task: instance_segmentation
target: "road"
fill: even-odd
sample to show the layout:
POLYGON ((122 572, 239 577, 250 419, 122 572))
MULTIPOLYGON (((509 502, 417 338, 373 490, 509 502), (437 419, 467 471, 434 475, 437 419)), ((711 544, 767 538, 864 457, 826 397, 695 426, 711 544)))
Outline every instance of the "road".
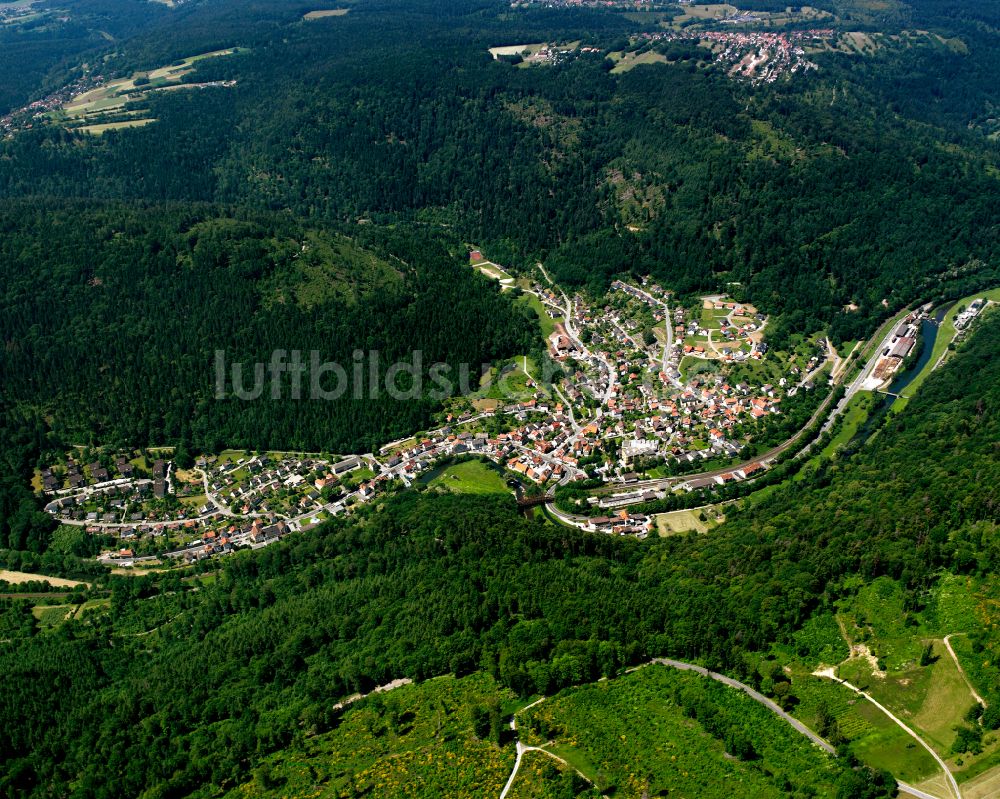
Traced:
MULTIPOLYGON (((641 489, 668 488, 689 480, 719 476, 739 470, 754 463, 769 464, 795 444, 802 436, 826 411, 834 395, 831 393, 820 405, 804 426, 784 442, 760 456, 738 464, 732 464, 724 468, 681 476, 640 481, 627 484, 628 488, 641 489)), ((884 348, 890 342, 896 327, 895 323, 874 352, 870 360, 847 388, 844 397, 833 409, 821 428, 817 438, 829 430, 838 416, 846 409, 848 403, 874 369, 884 348)), ((627 486, 620 481, 607 484, 620 488, 627 486)), ((811 441, 800 454, 805 454, 812 446, 811 441)), ((842 370, 841 378, 846 369, 842 370)))
MULTIPOLYGON (((951 645, 950 640, 954 633, 946 635, 943 640, 948 651, 959 672, 967 686, 974 700, 980 704, 984 708, 988 707, 988 703, 982 698, 974 688, 968 678, 958 658, 951 645)), ((957 633, 961 635, 964 633, 957 633)))
POLYGON ((654 297, 639 287, 632 287, 635 292, 647 298, 650 303, 660 305, 664 313, 664 319, 666 340, 664 346, 660 365, 663 372, 668 375, 668 380, 678 388, 683 388, 683 384, 678 379, 669 377, 669 359, 670 353, 673 347, 673 327, 669 307, 667 303, 654 297))
POLYGON ((962 799, 961 793, 958 784, 950 770, 945 762, 930 745, 925 742, 919 735, 896 716, 892 712, 866 692, 849 683, 837 677, 833 667, 813 672, 814 676, 830 679, 846 687, 869 701, 922 746, 923 746, 938 764, 944 774, 955 799, 962 799))
POLYGON ((823 401, 804 426, 786 441, 757 457, 721 468, 709 471, 670 477, 645 480, 628 483, 608 481, 607 485, 617 488, 642 489, 653 489, 668 488, 693 479, 708 478, 737 471, 756 463, 768 465, 791 447, 795 445, 808 429, 824 414, 834 395, 832 392, 823 401))
MULTIPOLYGON (((821 435, 829 430, 837 416, 845 410, 847 406, 858 391, 862 390, 865 383, 871 376, 885 348, 890 346, 899 321, 895 321, 888 326, 888 330, 873 352, 872 356, 856 377, 847 387, 843 398, 834 409, 830 416, 821 429, 821 435)), ((846 372, 849 366, 845 366, 841 375, 846 372)), ((868 343, 875 339, 876 333, 868 343)))
POLYGON ((202 469, 198 468, 193 471, 201 474, 205 493, 207 500, 215 504, 221 514, 227 516, 232 517, 236 515, 232 512, 230 508, 217 497, 210 489, 207 473, 202 469))

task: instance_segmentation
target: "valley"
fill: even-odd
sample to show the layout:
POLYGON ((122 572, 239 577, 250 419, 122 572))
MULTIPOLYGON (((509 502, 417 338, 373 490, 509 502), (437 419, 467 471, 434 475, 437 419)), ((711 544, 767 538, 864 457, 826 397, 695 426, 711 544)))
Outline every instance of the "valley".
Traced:
POLYGON ((305 5, 273 0, 16 0, 0 4, 0 796, 4 799, 652 799, 993 799, 1000 784, 1000 259, 1000 152, 997 148, 1000 13, 972 0, 821 0, 803 8, 766 0, 723 3, 562 0, 383 0, 305 5))

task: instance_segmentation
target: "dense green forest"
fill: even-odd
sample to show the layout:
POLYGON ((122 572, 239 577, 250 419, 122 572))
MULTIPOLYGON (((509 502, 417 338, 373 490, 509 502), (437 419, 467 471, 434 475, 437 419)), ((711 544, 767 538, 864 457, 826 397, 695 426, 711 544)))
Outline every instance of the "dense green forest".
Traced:
POLYGON ((810 617, 857 590, 857 578, 889 577, 901 587, 909 613, 919 613, 927 591, 943 573, 996 574, 998 509, 996 441, 1000 440, 1000 362, 991 356, 1000 341, 1000 318, 994 316, 864 448, 828 467, 818 483, 738 512, 710 535, 639 541, 589 535, 524 519, 510 499, 406 493, 376 508, 258 552, 241 554, 222 563, 218 575, 199 584, 176 575, 111 578, 111 605, 43 635, 11 619, 4 628, 26 631, 1 646, 0 667, 6 689, 0 696, 0 750, 7 793, 65 793, 71 782, 85 796, 207 794, 245 778, 258 758, 337 724, 331 704, 344 695, 403 676, 419 679, 483 669, 517 694, 547 693, 608 674, 656 655, 671 654, 742 674, 751 655, 779 642, 811 651, 797 632, 810 617))
MULTIPOLYGON (((369 448, 425 425, 437 405, 426 373, 433 363, 449 364, 457 388, 461 363, 473 366, 472 386, 478 385, 481 365, 532 347, 534 331, 523 311, 465 264, 466 251, 416 228, 359 229, 354 239, 305 228, 283 217, 233 214, 188 205, 136 208, 113 204, 70 203, 55 207, 16 202, 0 210, 4 270, 0 275, 0 335, 6 346, 0 369, 7 402, 50 418, 52 435, 67 442, 81 435, 102 443, 183 441, 191 451, 213 451, 225 446, 341 451, 369 448), (252 388, 254 362, 268 363, 274 349, 299 350, 308 368, 311 351, 344 367, 352 384, 339 400, 310 399, 310 372, 302 375, 301 401, 296 402, 287 375, 276 400, 269 381, 260 400, 247 403, 235 397, 231 372, 227 377, 225 399, 216 399, 215 350, 225 350, 226 364, 245 363, 242 386, 252 388), (410 358, 414 349, 423 352, 423 389, 408 403, 387 395, 384 380, 389 364, 410 358), (367 359, 360 387, 353 386, 354 351, 375 352, 382 378, 374 398, 367 359)), ((331 378, 320 385, 329 392, 337 385, 331 378)))

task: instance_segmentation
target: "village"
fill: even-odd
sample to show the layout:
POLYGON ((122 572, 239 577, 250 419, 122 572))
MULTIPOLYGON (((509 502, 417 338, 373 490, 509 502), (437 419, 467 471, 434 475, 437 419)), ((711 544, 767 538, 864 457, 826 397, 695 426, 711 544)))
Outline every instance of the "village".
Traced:
POLYGON ((782 77, 817 69, 817 65, 808 58, 806 54, 828 49, 837 38, 837 32, 831 28, 796 29, 783 31, 760 29, 727 30, 716 26, 732 27, 758 22, 757 16, 749 12, 737 12, 728 16, 698 18, 698 25, 658 31, 637 33, 628 37, 630 45, 626 51, 612 51, 595 45, 578 42, 550 42, 489 48, 494 59, 508 59, 522 67, 559 64, 585 55, 604 54, 617 64, 612 71, 624 71, 640 64, 663 63, 668 59, 655 50, 658 45, 674 42, 687 42, 704 47, 704 63, 712 63, 725 70, 729 77, 748 81, 752 84, 770 84, 782 77))
MULTIPOLYGON (((762 337, 768 319, 753 306, 722 295, 704 296, 694 308, 672 303, 672 295, 652 280, 615 281, 599 303, 563 293, 542 270, 536 278, 519 277, 517 290, 534 299, 545 316, 550 377, 530 374, 526 357, 520 367, 523 390, 499 400, 470 403, 462 397, 442 413, 441 426, 417 437, 386 444, 379 452, 360 455, 227 452, 199 457, 190 468, 178 468, 167 450, 87 453, 74 451, 36 474, 36 488, 48 498, 45 510, 61 522, 116 541, 101 559, 122 566, 158 560, 185 562, 266 545, 290 533, 309 529, 390 491, 414 487, 444 460, 480 458, 499 465, 518 494, 553 496, 556 487, 585 478, 620 488, 619 493, 593 500, 593 513, 612 509, 615 515, 575 522, 584 529, 643 536, 649 531, 649 520, 623 511, 626 506, 664 497, 668 491, 689 491, 751 477, 766 468, 759 462, 705 479, 693 473, 740 461, 759 421, 782 413, 782 400, 827 374, 825 353, 793 355, 787 376, 774 383, 729 379, 733 369, 763 363, 769 350, 762 337), (693 476, 673 486, 638 490, 629 487, 640 480, 690 472, 693 476)), ((473 249, 469 263, 510 290, 516 287, 508 273, 473 249)))
MULTIPOLYGON (((693 41, 705 44, 714 55, 713 61, 726 69, 729 77, 746 79, 752 83, 773 83, 783 76, 816 69, 817 65, 807 58, 807 47, 833 38, 836 32, 831 29, 811 29, 780 32, 753 31, 695 30, 671 31, 638 34, 637 40, 652 42, 693 41)), ((740 24, 753 20, 742 15, 720 20, 720 24, 740 24)))

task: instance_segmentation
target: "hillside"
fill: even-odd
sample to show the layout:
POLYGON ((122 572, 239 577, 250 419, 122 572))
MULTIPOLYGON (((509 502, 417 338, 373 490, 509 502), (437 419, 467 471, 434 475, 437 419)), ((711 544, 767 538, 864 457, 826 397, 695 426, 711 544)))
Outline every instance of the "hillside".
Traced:
MULTIPOLYGON (((531 348, 534 335, 522 311, 464 267, 453 242, 431 239, 419 230, 359 230, 353 239, 300 225, 278 216, 236 214, 212 207, 179 205, 127 208, 117 204, 54 204, 46 206, 7 204, 2 212, 4 272, 0 275, 0 337, 6 344, 0 375, 7 388, 4 399, 26 416, 44 415, 57 438, 157 444, 180 441, 191 451, 213 451, 221 446, 346 451, 372 446, 426 425, 437 403, 427 371, 433 363, 446 363, 457 394, 460 363, 478 365, 531 348), (284 351, 286 362, 297 349, 305 369, 296 398, 288 375, 260 390, 261 402, 237 400, 232 364, 243 364, 241 384, 251 394, 254 363, 270 364, 274 350, 284 351), (411 358, 416 350, 423 354, 414 402, 389 397, 384 382, 389 364, 411 358), (312 390, 312 352, 320 364, 333 361, 345 369, 350 382, 336 399, 321 401, 312 390), (353 378, 354 352, 364 354, 363 385, 353 378), (224 379, 220 398, 216 352, 224 352, 224 379), (379 383, 371 386, 370 358, 379 383), (473 333, 463 332, 475 318, 473 333)), ((328 393, 340 385, 330 377, 319 386, 328 393)))

